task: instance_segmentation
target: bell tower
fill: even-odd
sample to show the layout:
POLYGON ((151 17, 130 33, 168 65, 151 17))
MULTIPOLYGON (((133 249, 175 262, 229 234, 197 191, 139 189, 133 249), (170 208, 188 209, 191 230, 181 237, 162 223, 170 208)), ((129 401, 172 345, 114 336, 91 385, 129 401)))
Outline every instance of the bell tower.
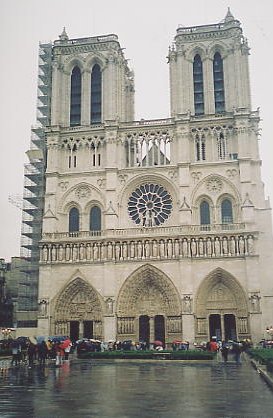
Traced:
POLYGON ((58 125, 62 127, 77 126, 86 126, 98 124, 108 121, 118 120, 124 122, 134 120, 134 79, 133 72, 129 69, 117 36, 113 34, 79 39, 69 39, 64 29, 58 40, 54 42, 53 55, 51 125, 58 125))
POLYGON ((226 112, 232 112, 234 108, 247 110, 251 109, 248 63, 249 50, 246 38, 243 36, 240 22, 236 20, 228 9, 225 19, 219 23, 192 27, 178 27, 173 45, 169 51, 171 106, 171 116, 177 116, 188 113, 197 116, 217 114, 222 114, 226 112))

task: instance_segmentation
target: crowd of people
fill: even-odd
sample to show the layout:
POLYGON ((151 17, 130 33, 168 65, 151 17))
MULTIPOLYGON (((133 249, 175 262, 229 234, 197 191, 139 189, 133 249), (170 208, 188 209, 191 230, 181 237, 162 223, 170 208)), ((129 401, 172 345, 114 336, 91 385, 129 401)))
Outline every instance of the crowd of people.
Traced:
POLYGON ((30 339, 26 338, 19 338, 11 341, 10 346, 12 356, 11 365, 17 366, 20 364, 27 364, 31 368, 34 364, 45 365, 47 359, 55 361, 56 366, 61 365, 64 361, 69 359, 69 354, 73 346, 71 341, 68 336, 61 338, 54 340, 50 339, 43 339, 38 342, 33 338, 30 339))
MULTIPOLYGON (((188 341, 174 341, 166 347, 164 343, 160 341, 155 341, 149 344, 145 341, 135 342, 131 340, 126 340, 122 342, 118 341, 112 341, 104 342, 97 340, 84 338, 73 343, 67 335, 62 337, 45 338, 36 340, 35 338, 20 337, 6 342, 6 346, 11 352, 12 356, 11 365, 17 366, 20 364, 26 364, 31 368, 34 364, 45 365, 47 360, 54 362, 56 366, 63 364, 63 362, 69 359, 69 353, 76 351, 78 355, 85 352, 104 351, 117 351, 122 350, 126 351, 135 350, 154 350, 161 351, 170 347, 173 351, 184 350, 188 350, 190 345, 188 341)), ((251 342, 247 340, 241 342, 228 340, 220 341, 216 337, 212 337, 210 341, 193 345, 193 349, 205 350, 213 352, 221 353, 223 361, 227 362, 230 357, 238 363, 240 363, 241 353, 250 346, 251 342)))

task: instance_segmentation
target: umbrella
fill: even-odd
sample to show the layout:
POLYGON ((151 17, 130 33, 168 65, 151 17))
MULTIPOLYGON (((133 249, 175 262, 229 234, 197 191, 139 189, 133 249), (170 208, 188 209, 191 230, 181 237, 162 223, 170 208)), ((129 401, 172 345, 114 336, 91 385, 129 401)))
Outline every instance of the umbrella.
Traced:
POLYGON ((175 340, 174 339, 173 344, 181 344, 184 342, 180 340, 175 340))
POLYGON ((66 340, 62 342, 62 348, 64 348, 64 349, 68 347, 68 346, 72 344, 71 343, 70 339, 66 339, 66 340))
POLYGON ((29 337, 30 342, 35 345, 37 345, 37 341, 35 337, 34 336, 30 336, 32 337, 29 337))
POLYGON ((163 343, 161 341, 157 340, 156 341, 155 340, 153 344, 157 346, 163 346, 163 343))

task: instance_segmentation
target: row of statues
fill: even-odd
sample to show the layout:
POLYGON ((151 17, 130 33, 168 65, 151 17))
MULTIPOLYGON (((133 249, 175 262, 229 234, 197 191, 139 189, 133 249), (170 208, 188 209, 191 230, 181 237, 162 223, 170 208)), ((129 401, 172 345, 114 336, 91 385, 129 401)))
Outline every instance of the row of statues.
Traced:
POLYGON ((58 244, 45 244, 41 246, 40 260, 43 262, 90 261, 96 262, 129 260, 136 259, 140 260, 145 259, 174 259, 188 257, 216 257, 245 256, 254 254, 254 239, 253 235, 222 236, 211 236, 195 238, 156 239, 151 239, 132 241, 110 241, 58 244))

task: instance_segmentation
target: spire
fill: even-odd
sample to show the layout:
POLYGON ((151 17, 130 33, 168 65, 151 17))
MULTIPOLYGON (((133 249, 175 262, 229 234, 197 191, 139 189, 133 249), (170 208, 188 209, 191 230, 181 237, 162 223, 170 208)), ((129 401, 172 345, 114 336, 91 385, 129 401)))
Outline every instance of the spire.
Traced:
POLYGON ((225 22, 230 22, 234 20, 234 16, 232 14, 230 10, 230 7, 228 7, 228 9, 227 13, 225 17, 225 22))
POLYGON ((67 34, 66 31, 65 27, 64 27, 62 32, 60 36, 59 34, 59 39, 62 41, 67 41, 69 39, 67 34))

